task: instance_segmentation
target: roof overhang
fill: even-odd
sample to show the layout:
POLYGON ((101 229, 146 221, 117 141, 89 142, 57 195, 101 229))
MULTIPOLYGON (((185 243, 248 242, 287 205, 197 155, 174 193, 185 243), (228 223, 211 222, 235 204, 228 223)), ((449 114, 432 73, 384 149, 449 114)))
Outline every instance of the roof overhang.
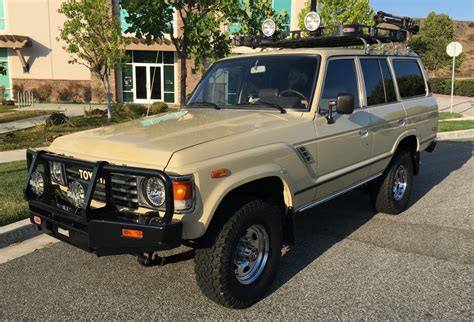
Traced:
POLYGON ((31 42, 30 38, 26 36, 12 35, 0 35, 0 48, 4 48, 19 49, 26 47, 31 46, 31 42))
POLYGON ((151 42, 152 43, 147 43, 145 39, 134 37, 125 37, 129 42, 129 43, 126 47, 127 50, 142 50, 171 51, 175 50, 175 48, 170 40, 166 38, 162 38, 151 42))
POLYGON ((9 48, 14 50, 19 58, 23 68, 24 73, 28 73, 30 68, 29 64, 26 61, 20 49, 31 46, 31 42, 30 38, 26 36, 12 35, 0 35, 0 48, 9 48))

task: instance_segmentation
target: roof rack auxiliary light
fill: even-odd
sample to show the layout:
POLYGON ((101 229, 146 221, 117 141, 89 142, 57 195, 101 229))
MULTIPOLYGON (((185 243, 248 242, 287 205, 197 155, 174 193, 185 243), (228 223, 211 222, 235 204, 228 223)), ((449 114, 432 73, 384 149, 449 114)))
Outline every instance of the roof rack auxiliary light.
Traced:
POLYGON ((271 19, 266 19, 262 24, 262 32, 266 37, 270 37, 273 36, 276 30, 276 26, 275 22, 271 19))
POLYGON ((304 23, 305 27, 307 30, 312 32, 317 30, 320 26, 321 22, 321 19, 318 13, 316 12, 310 11, 304 18, 304 23))

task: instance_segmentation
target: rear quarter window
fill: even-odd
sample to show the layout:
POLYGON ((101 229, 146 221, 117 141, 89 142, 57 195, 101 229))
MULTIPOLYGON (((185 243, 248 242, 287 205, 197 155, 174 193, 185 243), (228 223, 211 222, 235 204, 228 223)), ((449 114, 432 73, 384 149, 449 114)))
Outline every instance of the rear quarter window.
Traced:
POLYGON ((409 98, 418 96, 422 96, 426 95, 426 90, 424 78, 419 65, 416 60, 394 60, 393 65, 400 94, 401 98, 409 98))

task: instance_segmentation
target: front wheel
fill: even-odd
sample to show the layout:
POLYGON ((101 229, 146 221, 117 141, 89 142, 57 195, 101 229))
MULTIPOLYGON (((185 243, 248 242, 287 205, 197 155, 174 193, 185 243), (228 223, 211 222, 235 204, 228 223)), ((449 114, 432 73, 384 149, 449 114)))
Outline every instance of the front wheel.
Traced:
POLYGON ((196 250, 195 261, 195 269, 197 282, 202 292, 213 301, 224 306, 234 308, 246 308, 262 298, 267 293, 276 274, 281 255, 282 237, 282 220, 280 208, 261 200, 255 200, 244 204, 235 211, 219 232, 212 246, 196 250))
POLYGON ((408 204, 413 184, 413 161, 408 151, 399 151, 394 157, 387 168, 382 177, 378 178, 369 185, 371 200, 376 210, 383 213, 390 214, 398 214, 405 210, 408 204))

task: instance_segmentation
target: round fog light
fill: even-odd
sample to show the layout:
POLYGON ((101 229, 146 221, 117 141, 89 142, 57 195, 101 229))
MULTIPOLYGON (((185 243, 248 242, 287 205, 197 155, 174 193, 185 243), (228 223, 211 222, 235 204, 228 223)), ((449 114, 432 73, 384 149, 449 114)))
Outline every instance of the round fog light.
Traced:
POLYGON ((74 206, 78 208, 82 208, 84 206, 85 196, 85 190, 81 183, 77 181, 73 181, 69 186, 67 193, 67 195, 74 206))
POLYGON ((305 28, 309 31, 313 31, 317 30, 320 26, 321 22, 321 19, 318 13, 316 12, 310 12, 305 16, 304 21, 305 28))
POLYGON ((271 19, 265 19, 262 25, 262 31, 265 36, 270 37, 274 34, 276 30, 276 26, 275 22, 271 19))
POLYGON ((35 195, 40 196, 44 193, 45 185, 45 179, 44 174, 38 171, 36 171, 32 173, 32 174, 29 181, 30 187, 32 191, 35 195))

